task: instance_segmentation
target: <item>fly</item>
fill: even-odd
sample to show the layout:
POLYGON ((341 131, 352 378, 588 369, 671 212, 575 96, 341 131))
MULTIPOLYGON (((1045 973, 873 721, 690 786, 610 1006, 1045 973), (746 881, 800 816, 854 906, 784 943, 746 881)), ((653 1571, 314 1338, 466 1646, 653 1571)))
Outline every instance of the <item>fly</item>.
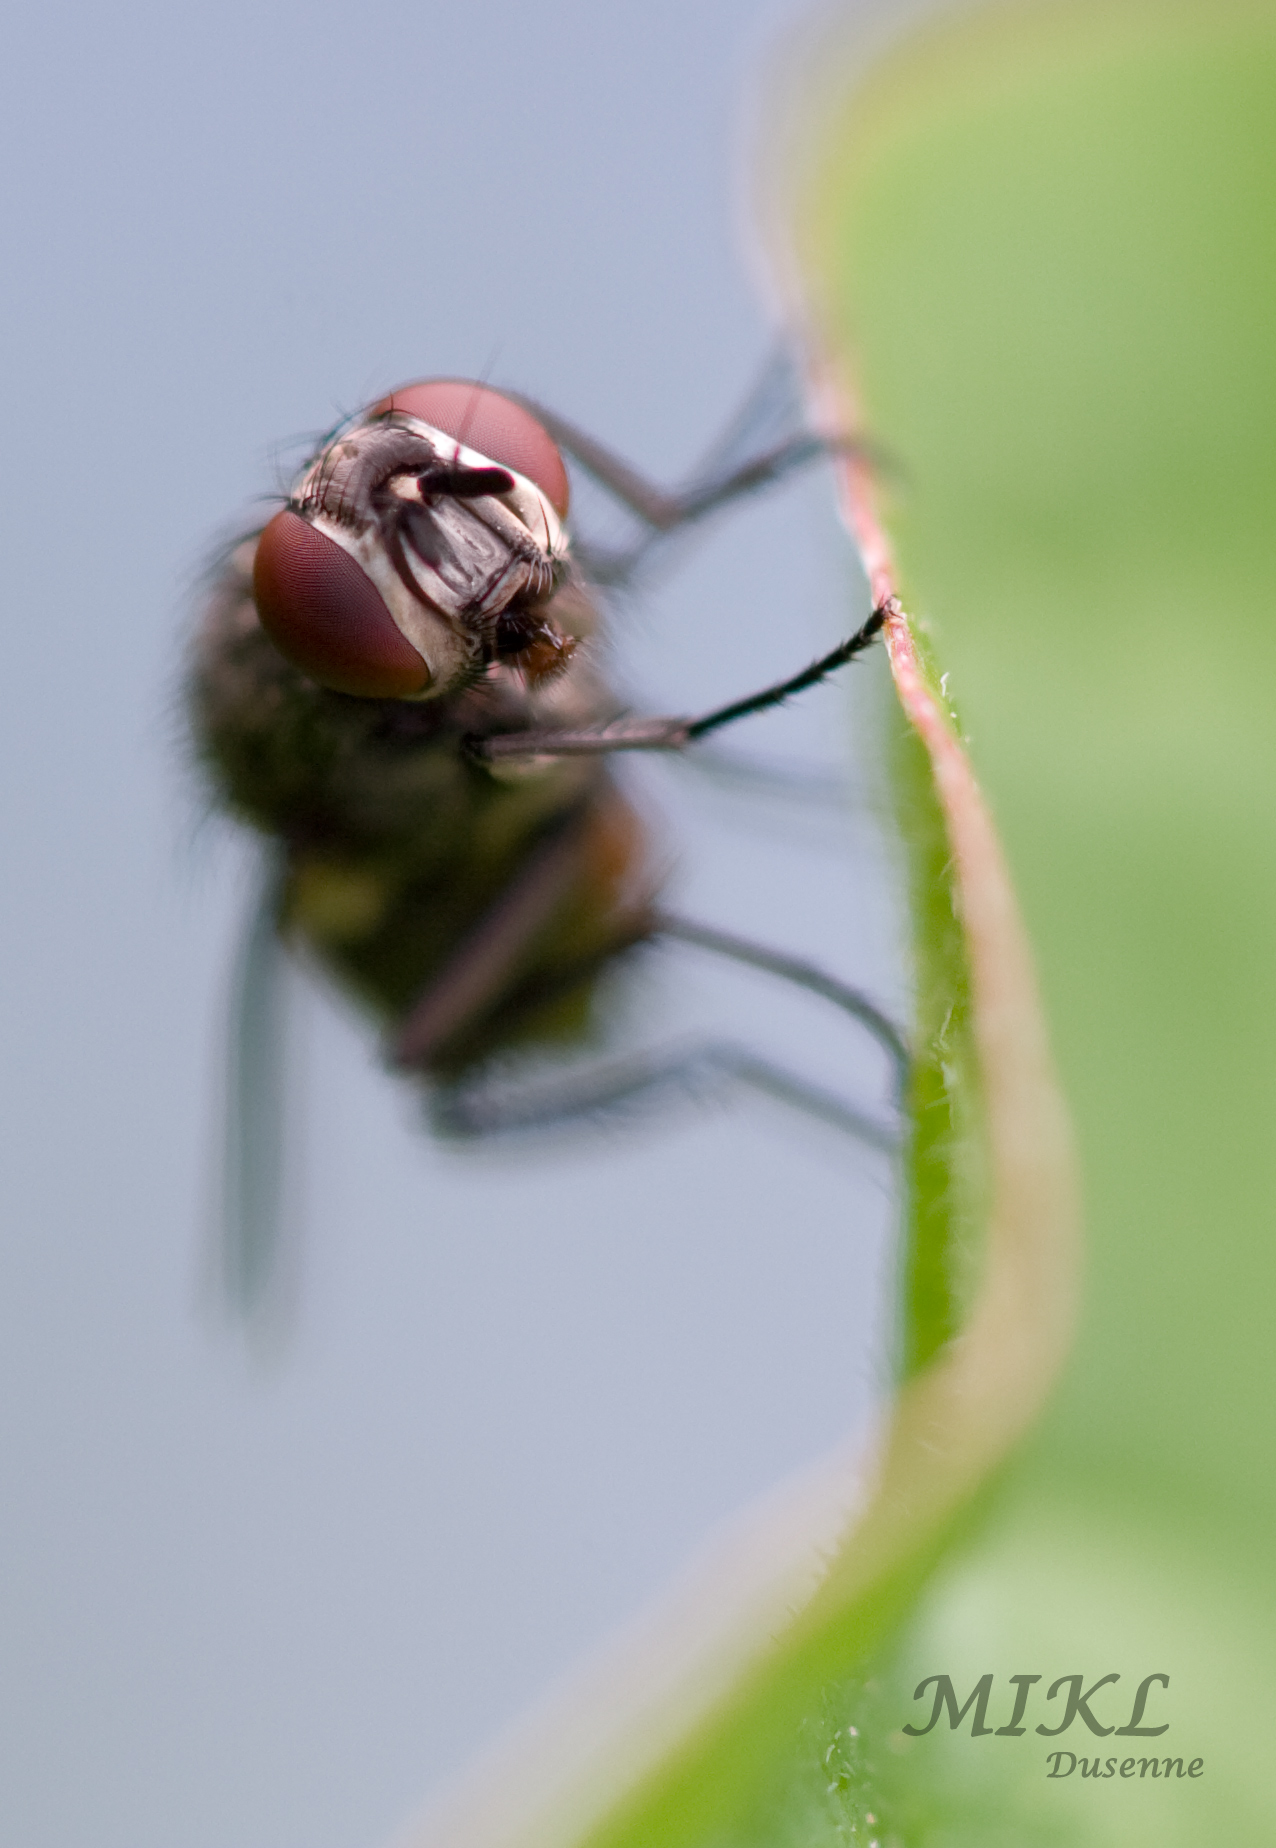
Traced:
MULTIPOLYGON (((618 751, 680 751, 823 680, 869 648, 890 611, 880 607, 839 647, 787 679, 692 717, 624 713, 596 664, 600 588, 626 581, 654 541, 775 482, 824 453, 827 445, 804 431, 721 467, 687 493, 668 494, 543 407, 472 381, 430 379, 386 395, 337 430, 306 464, 285 505, 229 553, 215 578, 197 638, 188 698, 196 744, 222 805, 275 843, 277 870, 251 937, 239 994, 241 1079, 270 1066, 267 962, 280 938, 303 948, 381 1022, 391 1064, 423 1080, 435 1131, 468 1140, 581 1119, 706 1078, 754 1085, 883 1149, 895 1146, 896 1128, 732 1041, 606 1060, 532 1087, 502 1082, 500 1064, 512 1052, 588 1047, 600 978, 638 946, 661 938, 684 940, 812 990, 859 1022, 889 1056, 897 1099, 908 1062, 900 1030, 866 995, 802 961, 664 910, 649 831, 609 766, 618 751), (625 553, 605 554, 570 544, 567 456, 640 521, 645 536, 625 553)), ((272 1254, 262 1232, 278 1162, 276 1129, 246 1083, 239 1098, 237 1200, 231 1203, 231 1291, 248 1307, 268 1280, 272 1254)))

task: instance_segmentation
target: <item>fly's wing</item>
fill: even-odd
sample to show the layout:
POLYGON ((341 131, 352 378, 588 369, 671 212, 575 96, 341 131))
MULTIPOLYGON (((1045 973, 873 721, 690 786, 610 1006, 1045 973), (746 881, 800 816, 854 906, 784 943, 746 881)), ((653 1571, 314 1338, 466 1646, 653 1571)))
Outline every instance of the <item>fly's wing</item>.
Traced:
POLYGON ((284 1258, 284 1173, 287 1066, 287 957, 278 932, 283 857, 265 853, 254 901, 247 918, 233 973, 228 1022, 224 1102, 224 1140, 220 1222, 219 1281, 224 1303, 238 1321, 257 1322, 279 1310, 286 1284, 284 1258))

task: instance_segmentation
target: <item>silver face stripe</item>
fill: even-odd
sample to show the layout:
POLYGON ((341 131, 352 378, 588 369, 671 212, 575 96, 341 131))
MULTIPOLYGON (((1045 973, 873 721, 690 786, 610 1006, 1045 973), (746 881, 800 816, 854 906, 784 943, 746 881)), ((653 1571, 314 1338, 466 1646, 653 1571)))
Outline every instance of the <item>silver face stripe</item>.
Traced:
POLYGON ((528 478, 412 416, 399 415, 349 427, 330 442, 298 481, 291 503, 315 527, 352 556, 375 585, 398 628, 426 662, 431 680, 419 698, 440 697, 469 676, 482 658, 485 633, 493 620, 518 599, 534 602, 550 593, 569 550, 562 523, 547 496, 528 478), (470 497, 422 493, 418 478, 431 461, 463 471, 499 470, 512 485, 503 493, 470 497))

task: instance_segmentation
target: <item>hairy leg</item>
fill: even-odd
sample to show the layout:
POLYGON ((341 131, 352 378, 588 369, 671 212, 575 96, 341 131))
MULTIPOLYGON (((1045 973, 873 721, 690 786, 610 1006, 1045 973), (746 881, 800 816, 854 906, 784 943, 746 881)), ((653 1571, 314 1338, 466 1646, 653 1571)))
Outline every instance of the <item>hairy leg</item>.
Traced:
POLYGON ((531 756, 584 755, 637 750, 680 751, 712 733, 745 718, 773 708, 823 680, 858 657, 872 644, 893 609, 890 603, 875 608, 860 629, 837 648, 792 677, 698 717, 622 718, 601 726, 576 730, 562 729, 499 733, 467 738, 465 748, 476 760, 492 762, 531 756))
MULTIPOLYGON (((877 1149, 892 1151, 899 1145, 898 1129, 736 1041, 707 1040, 689 1045, 593 1064, 562 1078, 508 1086, 480 1072, 437 1087, 431 1098, 431 1116, 440 1133, 464 1139, 525 1133, 619 1116, 629 1109, 658 1107, 679 1096, 748 1085, 877 1149)), ((902 1105, 911 1066, 903 1032, 870 998, 811 963, 741 937, 658 911, 651 918, 651 935, 696 947, 775 976, 834 1005, 868 1031, 891 1060, 893 1102, 902 1105)))
POLYGON ((731 1041, 708 1041, 591 1066, 566 1078, 529 1086, 507 1087, 469 1078, 437 1089, 430 1099, 431 1120, 438 1133, 464 1141, 533 1133, 622 1117, 627 1110, 667 1106, 679 1096, 704 1095, 745 1084, 879 1151, 893 1153, 899 1145, 899 1130, 854 1107, 832 1091, 813 1084, 742 1045, 731 1041))

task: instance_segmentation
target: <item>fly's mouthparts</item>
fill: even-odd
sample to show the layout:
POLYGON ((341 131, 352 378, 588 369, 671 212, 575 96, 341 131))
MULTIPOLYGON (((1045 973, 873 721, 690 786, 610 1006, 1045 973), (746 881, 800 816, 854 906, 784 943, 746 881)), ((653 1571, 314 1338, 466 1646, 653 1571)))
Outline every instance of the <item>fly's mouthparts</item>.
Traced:
POLYGON ((529 685, 534 686, 558 676, 566 670, 576 652, 578 640, 562 632, 533 598, 532 603, 522 603, 504 610, 494 619, 485 653, 487 659, 516 667, 529 685))

